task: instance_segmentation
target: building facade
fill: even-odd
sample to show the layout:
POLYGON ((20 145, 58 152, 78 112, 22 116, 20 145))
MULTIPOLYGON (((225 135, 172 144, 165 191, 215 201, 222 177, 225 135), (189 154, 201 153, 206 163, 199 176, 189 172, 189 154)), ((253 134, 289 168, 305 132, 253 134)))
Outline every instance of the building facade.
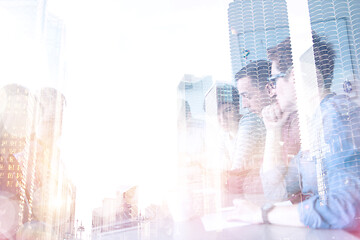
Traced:
MULTIPOLYGON (((262 59, 267 59, 266 49, 276 45, 286 38, 290 36, 287 5, 285 0, 235 0, 229 4, 228 13, 229 33, 232 69, 233 77, 243 67, 251 61, 262 59)), ((333 45, 336 56, 334 79, 332 87, 332 91, 339 93, 344 93, 354 98, 358 98, 358 93, 360 49, 360 37, 358 33, 360 30, 360 2, 355 0, 310 0, 308 3, 308 12, 310 16, 311 25, 311 29, 316 32, 319 36, 327 39, 333 45), (344 90, 344 83, 348 88, 349 90, 344 90)))
POLYGON ((98 239, 103 234, 110 234, 118 232, 123 232, 138 226, 141 220, 141 216, 139 208, 138 186, 133 186, 128 188, 124 191, 118 191, 115 198, 107 198, 103 199, 102 206, 93 210, 92 215, 92 239, 98 239))
POLYGON ((324 37, 331 43, 335 51, 336 58, 335 61, 334 78, 332 86, 332 90, 337 93, 342 94, 344 93, 350 95, 350 97, 358 99, 358 87, 360 79, 359 72, 360 50, 360 2, 355 0, 332 0, 328 1, 320 0, 309 0, 308 4, 309 8, 309 12, 312 30, 316 32, 319 36, 324 37), (344 89, 344 86, 352 86, 348 90, 344 89))
POLYGON ((0 145, 0 198, 2 202, 12 205, 15 210, 0 218, 0 224, 8 226, 0 230, 0 239, 73 239, 75 235, 75 211, 76 189, 66 174, 66 168, 62 162, 60 150, 56 143, 61 134, 63 113, 65 100, 61 93, 54 88, 44 88, 43 86, 61 87, 64 81, 64 25, 62 20, 48 12, 46 0, 0 0, 0 32, 9 36, 0 40, 0 48, 1 52, 0 61, 5 70, 0 73, 2 81, 0 93, 3 104, 1 108, 0 145), (41 89, 37 93, 32 89, 41 89))
POLYGON ((27 182, 32 180, 33 170, 28 168, 29 164, 29 156, 31 145, 30 129, 33 123, 34 105, 34 100, 28 89, 16 84, 13 84, 2 87, 1 92, 5 105, 2 111, 2 118, 0 140, 0 181, 1 201, 6 204, 11 204, 15 210, 14 214, 8 209, 5 211, 9 211, 5 216, 8 214, 14 218, 4 219, 3 216, 0 220, 2 225, 7 222, 4 232, 0 232, 0 237, 13 237, 16 233, 17 228, 22 225, 23 222, 27 222, 31 217, 33 187, 27 182))
POLYGON ((266 49, 270 47, 274 46, 289 36, 289 27, 288 22, 286 0, 235 0, 229 4, 228 13, 230 48, 232 68, 233 76, 243 67, 252 61, 262 59, 267 59, 266 49))

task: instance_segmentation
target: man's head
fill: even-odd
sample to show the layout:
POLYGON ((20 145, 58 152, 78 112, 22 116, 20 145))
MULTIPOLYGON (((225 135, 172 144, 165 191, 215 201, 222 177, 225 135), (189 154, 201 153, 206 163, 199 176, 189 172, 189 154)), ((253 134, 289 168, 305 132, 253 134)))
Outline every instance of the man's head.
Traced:
POLYGON ((258 60, 248 64, 244 67, 235 75, 235 79, 237 83, 237 86, 239 93, 242 97, 242 107, 248 108, 253 112, 259 114, 264 107, 270 104, 270 97, 266 91, 266 85, 268 84, 268 80, 271 75, 271 63, 267 61, 263 60, 258 60))
MULTIPOLYGON (((294 111, 296 103, 295 95, 294 76, 292 54, 290 38, 288 38, 272 48, 268 49, 268 56, 272 63, 271 74, 272 72, 273 85, 276 86, 276 97, 282 111, 294 111)), ((321 39, 317 34, 313 32, 313 48, 316 70, 317 68, 317 76, 319 91, 323 92, 325 91, 329 91, 332 83, 334 67, 334 59, 335 55, 331 44, 321 39)))
POLYGON ((313 33, 313 47, 315 63, 317 69, 320 73, 320 77, 318 73, 318 83, 319 87, 323 87, 324 89, 329 90, 332 84, 334 70, 335 60, 335 52, 331 43, 327 42, 326 41, 321 39, 316 33, 313 33))

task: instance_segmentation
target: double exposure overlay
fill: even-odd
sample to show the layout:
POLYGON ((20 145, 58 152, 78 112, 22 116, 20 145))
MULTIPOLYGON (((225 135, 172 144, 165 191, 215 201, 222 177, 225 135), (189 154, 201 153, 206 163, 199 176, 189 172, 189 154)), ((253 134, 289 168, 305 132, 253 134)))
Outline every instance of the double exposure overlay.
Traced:
MULTIPOLYGON (((179 128, 182 137, 186 133, 186 140, 180 143, 179 160, 192 180, 202 174, 202 194, 196 198, 195 193, 199 193, 197 184, 188 183, 188 194, 193 197, 191 214, 205 215, 202 219, 205 229, 209 215, 215 211, 230 219, 243 223, 309 227, 313 229, 342 229, 353 232, 358 230, 359 202, 359 134, 360 124, 358 86, 357 37, 360 8, 358 1, 303 1, 299 2, 273 1, 254 1, 231 1, 228 10, 230 48, 233 79, 225 84, 215 80, 210 88, 206 84, 206 79, 184 79, 179 86, 182 123, 187 123, 187 129, 179 128), (194 145, 194 120, 204 122, 197 128, 202 137, 202 141, 194 145), (203 150, 201 157, 185 147, 189 145, 203 150), (235 206, 230 215, 222 208, 235 206), (204 204, 199 208, 195 201, 199 198, 204 204), (196 108, 203 103, 205 110, 196 108)), ((225 239, 231 235, 226 223, 217 222, 211 229, 221 231, 219 235, 225 239)), ((257 238, 254 234, 247 234, 249 239, 257 238)))
POLYGON ((360 239, 360 0, 243 0, 175 1, 167 2, 160 0, 131 2, 106 0, 83 1, 79 0, 0 0, 0 140, 0 239, 12 240, 138 239, 360 239))

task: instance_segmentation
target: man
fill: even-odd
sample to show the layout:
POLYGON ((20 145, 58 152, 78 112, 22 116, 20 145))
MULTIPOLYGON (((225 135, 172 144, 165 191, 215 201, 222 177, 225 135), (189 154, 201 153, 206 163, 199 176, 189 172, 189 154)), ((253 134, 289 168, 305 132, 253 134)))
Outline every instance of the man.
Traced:
POLYGON ((250 111, 242 117, 239 124, 235 142, 234 150, 232 154, 232 171, 229 172, 228 181, 228 188, 231 193, 262 193, 262 188, 259 176, 259 169, 261 165, 263 156, 266 130, 261 116, 261 112, 264 107, 270 104, 271 100, 266 88, 271 71, 271 63, 264 60, 258 60, 248 64, 239 71, 235 76, 235 78, 239 94, 242 98, 242 107, 246 108, 250 111))
POLYGON ((306 197, 298 204, 287 206, 280 206, 266 205, 261 208, 244 200, 238 200, 234 202, 237 208, 237 218, 241 220, 256 223, 269 223, 293 226, 308 226, 312 228, 356 229, 359 225, 360 207, 360 179, 359 175, 360 151, 360 108, 343 95, 338 96, 330 92, 330 87, 332 82, 334 65, 334 52, 330 44, 320 39, 317 35, 313 33, 313 47, 318 85, 318 95, 321 101, 318 111, 314 115, 312 121, 314 131, 310 133, 313 138, 310 151, 300 152, 292 160, 288 167, 284 167, 279 158, 278 146, 279 132, 287 114, 281 110, 285 107, 289 108, 296 107, 294 100, 282 90, 294 91, 294 71, 292 67, 292 62, 290 41, 286 40, 283 44, 282 50, 273 52, 277 57, 272 66, 272 73, 277 77, 276 86, 276 95, 284 97, 278 107, 271 106, 263 110, 264 121, 267 128, 267 135, 262 172, 264 187, 271 188, 271 192, 278 196, 272 198, 285 199, 300 190, 306 197), (271 180, 272 184, 265 183, 271 180))
POLYGON ((295 155, 297 155, 300 149, 300 139, 298 114, 296 104, 296 97, 294 81, 285 81, 285 72, 292 68, 292 62, 290 40, 289 38, 276 46, 268 50, 269 57, 272 62, 272 77, 269 82, 276 98, 276 102, 264 108, 262 113, 267 131, 266 146, 265 150, 264 161, 262 168, 263 189, 265 194, 269 200, 278 201, 286 200, 290 199, 293 203, 299 201, 300 193, 294 193, 289 197, 283 187, 274 189, 272 186, 279 184, 271 179, 278 179, 272 175, 279 173, 272 171, 267 171, 270 163, 281 166, 281 171, 285 171, 288 167, 288 164, 295 155), (273 145, 270 143, 276 143, 273 145))
POLYGON ((261 112, 264 107, 270 104, 270 97, 267 92, 266 87, 271 71, 271 66, 269 62, 264 60, 258 60, 251 63, 241 69, 235 76, 236 81, 239 94, 242 98, 242 107, 248 109, 249 113, 245 114, 240 121, 236 141, 235 150, 232 159, 233 164, 231 169, 245 169, 260 166, 262 161, 265 139, 265 127, 262 119, 261 118, 261 112))

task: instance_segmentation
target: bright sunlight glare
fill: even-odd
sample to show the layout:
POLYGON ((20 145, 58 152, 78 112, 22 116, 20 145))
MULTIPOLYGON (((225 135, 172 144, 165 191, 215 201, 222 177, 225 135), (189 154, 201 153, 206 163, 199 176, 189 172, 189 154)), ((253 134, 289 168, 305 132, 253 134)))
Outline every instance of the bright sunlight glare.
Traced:
POLYGON ((201 76, 210 75, 215 79, 226 81, 230 79, 230 65, 228 47, 226 14, 227 2, 215 1, 200 1, 197 5, 190 1, 184 1, 171 4, 167 1, 161 0, 149 2, 145 1, 130 2, 106 0, 98 1, 58 1, 54 0, 49 2, 49 9, 64 19, 66 26, 66 42, 67 78, 64 90, 68 102, 64 121, 63 148, 63 158, 77 186, 77 217, 91 219, 91 208, 100 206, 103 198, 115 196, 118 187, 124 185, 140 185, 140 192, 144 204, 161 201, 161 197, 166 198, 165 192, 174 185, 176 174, 176 126, 177 102, 176 97, 177 85, 185 73, 201 76), (201 8, 201 18, 198 17, 201 8))

